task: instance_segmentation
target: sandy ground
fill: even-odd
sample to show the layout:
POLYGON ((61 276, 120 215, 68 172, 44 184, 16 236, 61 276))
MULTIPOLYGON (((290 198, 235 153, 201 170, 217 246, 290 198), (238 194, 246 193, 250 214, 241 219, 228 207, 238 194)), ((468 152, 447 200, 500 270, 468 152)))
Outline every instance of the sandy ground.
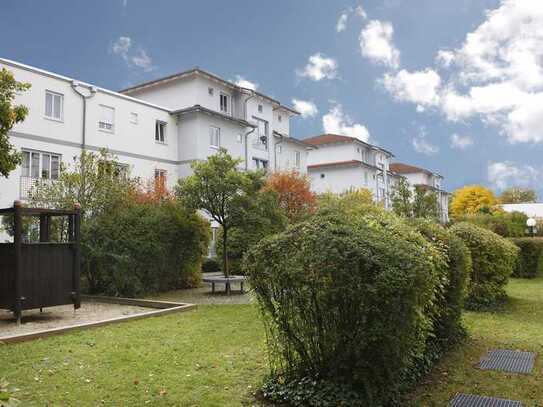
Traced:
POLYGON ((4 310, 0 310, 0 342, 3 336, 8 336, 78 324, 98 321, 118 317, 142 313, 150 311, 155 309, 136 306, 89 302, 81 303, 81 308, 75 311, 75 313, 72 305, 61 306, 45 308, 41 314, 39 309, 23 311, 22 324, 18 327, 12 313, 4 310))

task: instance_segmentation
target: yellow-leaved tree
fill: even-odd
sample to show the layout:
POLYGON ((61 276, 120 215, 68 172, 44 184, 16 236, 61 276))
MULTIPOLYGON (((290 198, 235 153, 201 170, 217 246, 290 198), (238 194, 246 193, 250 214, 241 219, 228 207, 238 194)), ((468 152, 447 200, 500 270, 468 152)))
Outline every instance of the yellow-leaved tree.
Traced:
POLYGON ((454 191, 450 205, 450 213, 453 217, 457 216, 475 214, 482 212, 490 212, 497 203, 497 200, 493 192, 489 189, 479 185, 468 185, 470 186, 465 186, 454 191))

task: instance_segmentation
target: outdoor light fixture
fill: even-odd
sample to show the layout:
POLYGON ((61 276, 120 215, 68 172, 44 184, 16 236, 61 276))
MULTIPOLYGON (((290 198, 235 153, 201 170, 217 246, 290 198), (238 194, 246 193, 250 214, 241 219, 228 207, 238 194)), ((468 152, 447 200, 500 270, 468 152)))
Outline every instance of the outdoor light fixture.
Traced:
POLYGON ((526 222, 527 228, 528 226, 529 233, 531 237, 534 237, 535 227, 537 223, 535 219, 533 218, 528 218, 526 222))

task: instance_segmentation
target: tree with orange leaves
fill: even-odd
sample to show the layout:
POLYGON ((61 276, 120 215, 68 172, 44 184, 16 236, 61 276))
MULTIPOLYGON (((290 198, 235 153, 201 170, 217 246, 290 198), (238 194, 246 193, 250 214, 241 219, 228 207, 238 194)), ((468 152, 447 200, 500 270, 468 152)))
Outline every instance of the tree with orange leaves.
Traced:
POLYGON ((288 171, 284 172, 275 172, 268 177, 264 190, 273 191, 278 195, 279 206, 284 210, 290 222, 294 222, 302 218, 309 213, 313 213, 316 208, 317 200, 315 193, 311 191, 309 178, 300 174, 296 171, 288 171))
POLYGON ((136 202, 141 203, 153 203, 157 204, 166 201, 170 201, 174 199, 174 196, 171 191, 167 188, 164 176, 158 176, 156 179, 150 180, 139 186, 135 192, 135 198, 136 202))

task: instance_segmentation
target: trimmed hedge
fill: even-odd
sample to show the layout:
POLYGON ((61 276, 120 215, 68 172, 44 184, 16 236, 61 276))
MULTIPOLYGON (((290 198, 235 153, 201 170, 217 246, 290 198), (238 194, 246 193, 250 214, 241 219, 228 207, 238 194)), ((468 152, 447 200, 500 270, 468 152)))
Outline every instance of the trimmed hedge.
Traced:
POLYGON ((463 222, 455 225, 449 230, 462 239, 471 252, 472 262, 472 271, 468 294, 465 305, 469 309, 477 309, 492 308, 502 303, 506 298, 505 287, 512 273, 516 263, 519 249, 511 242, 491 231, 467 222, 463 222))
POLYGON ((203 260, 202 267, 202 272, 205 273, 214 273, 219 272, 221 271, 221 267, 220 263, 217 258, 213 257, 214 258, 207 258, 203 260))
POLYGON ((198 286, 201 280, 201 269, 203 257, 207 252, 210 234, 209 223, 197 214, 186 209, 176 202, 166 202, 159 204, 143 204, 131 203, 86 221, 82 226, 82 271, 85 292, 96 294, 133 297, 173 289, 198 286))
POLYGON ((289 384, 296 382, 331 383, 338 389, 347 388, 356 391, 356 397, 350 394, 348 398, 355 405, 384 406, 398 400, 399 395, 413 380, 414 371, 426 355, 428 338, 434 334, 435 322, 442 313, 440 298, 444 296, 447 258, 412 228, 392 216, 358 217, 329 213, 317 215, 309 220, 289 227, 286 232, 264 239, 249 250, 245 258, 244 266, 261 308, 267 328, 273 384, 284 383, 277 391, 269 392, 275 385, 267 383, 267 394, 273 393, 275 401, 301 405, 338 405, 344 398, 344 394, 322 403, 314 404, 315 391, 293 391, 289 384), (288 400, 289 394, 297 394, 305 400, 288 400))
POLYGON ((541 274, 543 270, 543 238, 515 238, 510 240, 520 249, 518 259, 513 274, 514 277, 527 278, 533 278, 541 274))
POLYGON ((416 229, 431 243, 446 256, 447 260, 446 268, 447 278, 445 282, 444 295, 438 299, 441 312, 436 322, 435 333, 435 340, 438 351, 444 351, 464 337, 466 333, 461 321, 461 316, 467 289, 467 284, 472 271, 472 258, 469 250, 462 240, 444 227, 431 221, 417 220, 413 222, 416 229))

